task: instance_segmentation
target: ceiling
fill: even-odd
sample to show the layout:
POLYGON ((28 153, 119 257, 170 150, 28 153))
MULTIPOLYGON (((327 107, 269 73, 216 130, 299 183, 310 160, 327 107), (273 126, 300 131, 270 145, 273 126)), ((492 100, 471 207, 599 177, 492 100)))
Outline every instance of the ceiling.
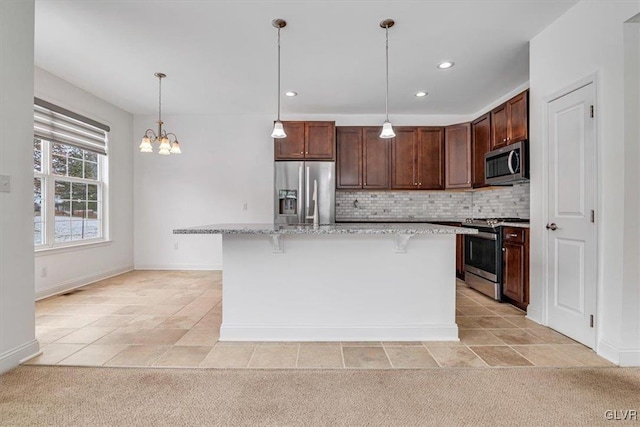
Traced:
POLYGON ((577 1, 515 0, 383 1, 169 1, 36 0, 35 65, 134 114, 155 114, 158 106, 156 70, 169 75, 163 82, 163 112, 170 114, 275 114, 277 90, 276 29, 270 25, 273 18, 284 18, 288 24, 281 32, 282 60, 282 91, 295 90, 300 94, 293 98, 282 97, 283 119, 289 113, 314 114, 367 114, 384 112, 384 31, 378 23, 385 18, 393 18, 397 24, 389 30, 390 114, 471 114, 528 80, 528 41, 572 6, 577 1), (435 65, 443 60, 453 60, 457 64, 450 70, 438 70, 435 65), (430 94, 422 99, 412 95, 423 89, 430 94))

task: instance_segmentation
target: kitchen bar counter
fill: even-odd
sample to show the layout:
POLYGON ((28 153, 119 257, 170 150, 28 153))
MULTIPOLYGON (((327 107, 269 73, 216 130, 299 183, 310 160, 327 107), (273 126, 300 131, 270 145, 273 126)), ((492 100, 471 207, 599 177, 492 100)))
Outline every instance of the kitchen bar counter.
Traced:
POLYGON ((472 234, 478 231, 466 228, 439 225, 428 223, 338 223, 316 226, 309 224, 286 225, 272 224, 218 224, 174 230, 174 234, 260 234, 264 235, 283 234, 472 234))
POLYGON ((223 258, 223 311, 220 341, 458 341, 458 330, 455 320, 455 268, 456 234, 477 233, 475 229, 428 224, 365 224, 304 225, 282 226, 270 224, 219 224, 173 230, 177 234, 221 234, 223 258))

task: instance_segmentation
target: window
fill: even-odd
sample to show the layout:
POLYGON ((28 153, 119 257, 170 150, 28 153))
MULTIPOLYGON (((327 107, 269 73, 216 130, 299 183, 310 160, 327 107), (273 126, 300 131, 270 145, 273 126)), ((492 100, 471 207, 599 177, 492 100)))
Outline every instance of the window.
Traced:
POLYGON ((97 128, 90 120, 36 99, 34 129, 34 243, 37 249, 57 247, 104 240, 105 234, 105 196, 106 140, 108 127, 97 128))

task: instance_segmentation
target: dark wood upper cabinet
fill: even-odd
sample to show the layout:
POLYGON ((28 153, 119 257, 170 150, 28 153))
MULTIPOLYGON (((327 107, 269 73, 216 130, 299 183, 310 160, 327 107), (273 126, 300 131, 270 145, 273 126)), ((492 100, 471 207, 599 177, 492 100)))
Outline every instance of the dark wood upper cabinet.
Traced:
POLYGON ((390 185, 390 143, 389 139, 383 139, 379 137, 380 131, 380 127, 365 127, 363 130, 363 189, 388 189, 390 185))
POLYGON ((418 132, 416 128, 398 128, 395 129, 396 137, 391 140, 391 189, 416 189, 418 185, 418 174, 416 169, 418 158, 418 132))
POLYGON ((334 148, 335 144, 335 122, 305 122, 305 141, 306 143, 305 158, 310 159, 314 159, 333 160, 335 157, 335 152, 334 148))
POLYGON ((510 144, 528 139, 528 91, 524 91, 491 111, 491 150, 497 149, 510 144))
POLYGON ((418 128, 418 137, 417 162, 416 167, 418 184, 417 188, 428 190, 437 190, 445 188, 445 132, 443 127, 427 127, 423 128, 418 128))
POLYGON ((445 130, 445 151, 446 165, 445 169, 446 173, 445 186, 447 189, 454 188, 471 188, 471 124, 469 123, 448 126, 445 130))
POLYGON ((336 188, 341 189, 388 189, 390 185, 390 162, 391 158, 390 139, 379 139, 380 127, 337 127, 337 181, 336 188))
POLYGON ((280 138, 274 139, 275 151, 275 160, 286 159, 304 159, 305 143, 305 122, 283 122, 283 127, 287 136, 284 138, 280 138))
POLYGON ((337 176, 336 185, 338 189, 358 189, 362 188, 363 131, 362 127, 337 127, 336 136, 337 134, 337 176))
POLYGON ((503 104, 491 111, 490 115, 491 117, 490 121, 491 133, 491 142, 490 149, 493 150, 507 145, 507 111, 506 104, 503 104))
POLYGON ((471 126, 472 132, 472 186, 475 188, 485 186, 485 154, 490 151, 491 124, 491 115, 488 113, 472 122, 471 126))
POLYGON ((274 139, 275 153, 275 160, 298 160, 302 159, 317 160, 333 160, 335 157, 335 122, 298 122, 284 121, 283 126, 287 137, 284 138, 274 139))
POLYGON ((507 114, 509 122, 508 127, 508 144, 510 144, 528 139, 528 90, 507 101, 507 114))

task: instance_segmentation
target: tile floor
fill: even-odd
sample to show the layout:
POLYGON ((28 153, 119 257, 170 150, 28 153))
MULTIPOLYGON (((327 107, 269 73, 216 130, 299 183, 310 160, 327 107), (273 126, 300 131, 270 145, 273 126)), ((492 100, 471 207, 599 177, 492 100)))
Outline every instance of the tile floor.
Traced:
POLYGON ((54 296, 36 303, 36 334, 44 354, 26 363, 45 365, 218 368, 383 368, 493 367, 516 366, 600 366, 612 365, 589 349, 558 333, 525 318, 523 312, 509 305, 497 303, 469 288, 462 282, 457 283, 457 320, 461 342, 387 342, 243 343, 217 342, 222 310, 221 272, 147 271, 134 271, 89 285, 67 295, 54 296))

